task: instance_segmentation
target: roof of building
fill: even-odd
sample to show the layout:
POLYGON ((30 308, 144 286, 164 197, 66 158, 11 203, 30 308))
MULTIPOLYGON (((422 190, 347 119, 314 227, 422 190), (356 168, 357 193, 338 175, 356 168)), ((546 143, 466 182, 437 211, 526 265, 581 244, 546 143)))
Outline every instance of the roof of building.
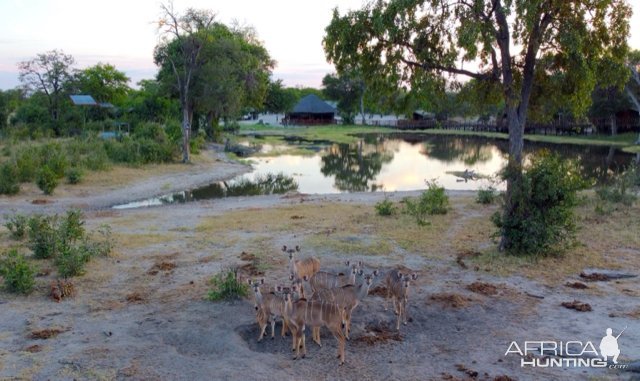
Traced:
POLYGON ((309 94, 301 99, 298 103, 293 109, 292 113, 303 113, 320 114, 335 113, 335 109, 317 96, 313 94, 309 94))
POLYGON ((92 96, 88 95, 70 95, 70 97, 74 105, 89 106, 94 106, 98 105, 96 101, 94 100, 92 96))

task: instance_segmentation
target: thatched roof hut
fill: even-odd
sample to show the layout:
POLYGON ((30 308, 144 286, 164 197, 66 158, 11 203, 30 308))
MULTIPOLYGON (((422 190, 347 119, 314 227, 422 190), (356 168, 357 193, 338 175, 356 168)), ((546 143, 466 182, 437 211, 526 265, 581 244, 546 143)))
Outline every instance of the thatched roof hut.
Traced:
POLYGON ((302 98, 289 114, 287 116, 288 124, 305 125, 330 124, 334 123, 335 109, 313 93, 302 98))

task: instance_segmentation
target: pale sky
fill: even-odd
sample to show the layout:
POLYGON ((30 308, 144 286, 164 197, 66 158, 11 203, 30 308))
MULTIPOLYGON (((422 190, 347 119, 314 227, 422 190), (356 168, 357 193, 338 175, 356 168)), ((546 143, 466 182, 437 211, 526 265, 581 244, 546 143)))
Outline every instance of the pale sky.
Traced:
MULTIPOLYGON (((153 77, 157 70, 152 58, 153 49, 159 40, 154 22, 160 14, 158 0, 48 0, 0 0, 0 90, 18 86, 17 63, 31 58, 40 53, 58 48, 75 57, 78 69, 101 62, 113 64, 132 79, 132 86, 141 79, 153 77)), ((212 9, 218 14, 218 21, 229 23, 234 20, 254 27, 272 57, 278 63, 273 75, 277 79, 283 79, 287 86, 299 85, 319 87, 323 76, 334 68, 326 62, 321 42, 333 8, 337 5, 341 12, 361 6, 365 0, 221 0, 217 1, 195 0, 174 0, 176 10, 183 10, 188 7, 212 9)), ((640 50, 640 0, 630 0, 635 12, 631 22, 631 47, 640 50)))

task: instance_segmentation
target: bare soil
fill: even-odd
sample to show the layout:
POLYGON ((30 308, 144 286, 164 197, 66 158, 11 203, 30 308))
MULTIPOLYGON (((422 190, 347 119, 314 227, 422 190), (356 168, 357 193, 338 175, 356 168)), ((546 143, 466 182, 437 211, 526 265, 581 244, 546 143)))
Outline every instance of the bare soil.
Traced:
MULTIPOLYGON (((243 197, 133 210, 104 209, 117 200, 151 196, 168 178, 173 183, 217 179, 246 169, 231 163, 210 162, 216 169, 204 175, 196 169, 180 178, 165 174, 139 180, 127 190, 95 192, 85 197, 53 198, 53 202, 37 206, 20 199, 0 199, 1 210, 59 212, 70 206, 84 207, 90 229, 106 223, 113 227, 117 251, 110 257, 93 259, 83 277, 73 278, 76 294, 57 303, 49 297, 50 283, 57 278, 52 262, 33 260, 39 271, 36 290, 26 298, 0 291, 0 379, 38 380, 156 380, 199 380, 218 379, 241 380, 578 380, 582 379, 623 380, 637 379, 639 373, 610 369, 578 368, 521 368, 519 355, 504 355, 512 340, 578 340, 597 344, 610 326, 616 334, 628 326, 620 340, 620 363, 628 364, 640 361, 640 314, 637 301, 640 293, 637 277, 590 283, 587 289, 563 286, 581 280, 580 273, 589 268, 637 273, 640 266, 640 207, 605 218, 592 219, 593 209, 587 205, 579 209, 580 243, 562 256, 531 261, 503 256, 495 251, 490 216, 498 207, 475 205, 472 193, 450 192, 452 207, 447 215, 432 217, 430 226, 420 227, 408 216, 377 217, 373 204, 383 199, 383 194, 302 195, 243 197), (264 277, 268 287, 287 282, 287 259, 280 249, 284 245, 301 245, 301 257, 317 256, 325 269, 343 270, 345 260, 363 260, 367 271, 400 268, 420 274, 412 286, 407 310, 410 322, 396 332, 393 308, 385 312, 381 276, 376 279, 370 294, 354 312, 351 339, 346 346, 346 364, 338 367, 336 339, 325 329, 321 330, 322 349, 307 336, 308 356, 304 359, 292 360, 290 335, 281 340, 279 323, 275 338, 259 342, 252 299, 216 303, 205 300, 212 276, 225 269, 239 267, 244 278, 264 277), (584 313, 562 307, 560 303, 576 300, 590 305, 593 311, 584 313)), ((20 243, 11 240, 3 226, 0 230, 0 250, 20 243)), ((395 202, 415 193, 387 194, 395 202)))

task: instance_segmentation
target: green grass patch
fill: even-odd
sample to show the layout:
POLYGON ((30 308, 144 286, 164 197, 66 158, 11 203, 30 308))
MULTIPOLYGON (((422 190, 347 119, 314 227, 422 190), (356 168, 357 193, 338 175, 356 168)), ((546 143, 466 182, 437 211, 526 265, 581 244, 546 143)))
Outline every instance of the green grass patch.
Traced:
POLYGON ((230 300, 239 299, 247 296, 249 292, 249 288, 248 284, 242 282, 238 277, 238 269, 230 269, 223 272, 216 274, 210 281, 212 288, 207 295, 207 300, 212 301, 230 300))

